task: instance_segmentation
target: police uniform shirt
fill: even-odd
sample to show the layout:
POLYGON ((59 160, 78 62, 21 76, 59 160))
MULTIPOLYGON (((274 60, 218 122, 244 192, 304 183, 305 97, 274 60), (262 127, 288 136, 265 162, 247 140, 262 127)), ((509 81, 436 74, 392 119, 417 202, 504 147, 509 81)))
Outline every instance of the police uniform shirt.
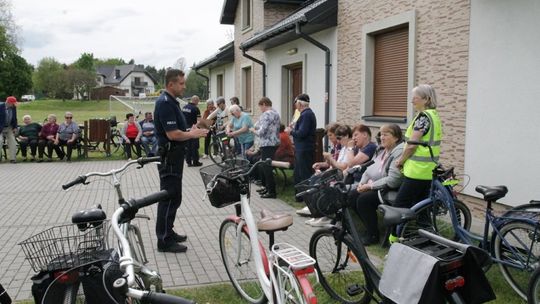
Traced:
POLYGON ((199 108, 194 104, 193 103, 189 103, 183 107, 182 111, 186 120, 188 127, 190 127, 195 124, 197 123, 197 119, 201 116, 199 108))
MULTIPOLYGON (((163 92, 156 101, 154 115, 154 121, 157 139, 159 145, 166 145, 169 141, 165 132, 176 130, 186 131, 187 127, 186 120, 180 108, 179 102, 167 92, 163 92)), ((184 141, 175 141, 174 144, 184 144, 184 141)))

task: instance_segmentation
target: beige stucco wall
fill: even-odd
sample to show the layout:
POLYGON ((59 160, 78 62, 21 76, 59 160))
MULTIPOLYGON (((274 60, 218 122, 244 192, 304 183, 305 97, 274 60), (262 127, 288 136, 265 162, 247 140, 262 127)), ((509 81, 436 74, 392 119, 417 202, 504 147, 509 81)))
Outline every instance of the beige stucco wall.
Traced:
POLYGON ((361 122, 361 94, 363 50, 363 26, 390 17, 415 10, 416 19, 416 51, 414 84, 427 83, 435 87, 439 96, 439 111, 444 124, 444 138, 442 148, 442 162, 457 167, 457 172, 463 172, 466 100, 467 89, 470 3, 466 0, 440 0, 400 1, 388 0, 372 1, 340 0, 338 14, 338 51, 337 96, 338 101, 337 120, 353 124, 361 122))

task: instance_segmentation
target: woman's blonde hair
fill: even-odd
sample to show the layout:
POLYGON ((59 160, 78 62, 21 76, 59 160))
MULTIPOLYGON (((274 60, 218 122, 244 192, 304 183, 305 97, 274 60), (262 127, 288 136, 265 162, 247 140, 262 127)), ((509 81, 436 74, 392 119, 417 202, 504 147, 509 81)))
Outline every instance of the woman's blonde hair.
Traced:
POLYGON ((414 95, 415 94, 426 101, 425 107, 428 109, 435 109, 437 106, 437 98, 435 90, 431 85, 426 84, 422 84, 412 89, 414 95))

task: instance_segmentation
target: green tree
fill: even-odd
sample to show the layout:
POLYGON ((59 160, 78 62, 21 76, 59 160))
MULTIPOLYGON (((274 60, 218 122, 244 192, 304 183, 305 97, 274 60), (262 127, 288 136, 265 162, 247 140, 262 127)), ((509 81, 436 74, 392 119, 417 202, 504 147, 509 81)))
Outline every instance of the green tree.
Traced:
POLYGON ((94 65, 95 67, 102 66, 111 66, 120 65, 124 65, 127 63, 121 58, 109 58, 105 59, 94 59, 94 65))
POLYGON ((166 86, 164 86, 164 81, 166 70, 162 68, 158 70, 153 66, 146 66, 144 69, 152 76, 155 81, 156 81, 155 86, 156 91, 158 91, 166 86))
POLYGON ((80 57, 77 61, 74 62, 74 64, 77 68, 89 71, 94 71, 94 61, 95 61, 93 53, 82 53, 80 57))
POLYGON ((64 84, 58 81, 64 81, 64 78, 60 75, 63 74, 64 68, 62 64, 55 59, 51 57, 46 57, 38 62, 38 65, 33 75, 34 86, 35 90, 50 98, 55 98, 58 93, 63 91, 64 84))
POLYGON ((91 98, 90 93, 91 89, 95 87, 97 83, 96 80, 96 76, 94 71, 90 71, 83 69, 75 67, 71 67, 65 71, 67 83, 67 88, 73 88, 73 91, 75 99, 82 99, 82 100, 91 98))
POLYGON ((207 95, 207 87, 206 80, 195 73, 194 69, 191 69, 187 77, 186 82, 186 91, 184 95, 188 97, 193 95, 197 95, 203 100, 208 98, 207 95))
POLYGON ((32 67, 26 61, 26 60, 17 54, 17 49, 11 41, 4 26, 0 23, 0 98, 4 98, 10 95, 14 95, 20 98, 22 95, 27 93, 32 87, 32 67))

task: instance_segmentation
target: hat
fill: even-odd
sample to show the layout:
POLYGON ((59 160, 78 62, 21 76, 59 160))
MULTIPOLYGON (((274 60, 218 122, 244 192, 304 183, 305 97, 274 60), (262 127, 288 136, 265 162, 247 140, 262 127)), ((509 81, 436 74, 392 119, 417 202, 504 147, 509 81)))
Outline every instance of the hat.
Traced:
POLYGON ((7 96, 6 103, 11 104, 17 104, 17 99, 13 96, 9 96, 8 98, 7 96))

